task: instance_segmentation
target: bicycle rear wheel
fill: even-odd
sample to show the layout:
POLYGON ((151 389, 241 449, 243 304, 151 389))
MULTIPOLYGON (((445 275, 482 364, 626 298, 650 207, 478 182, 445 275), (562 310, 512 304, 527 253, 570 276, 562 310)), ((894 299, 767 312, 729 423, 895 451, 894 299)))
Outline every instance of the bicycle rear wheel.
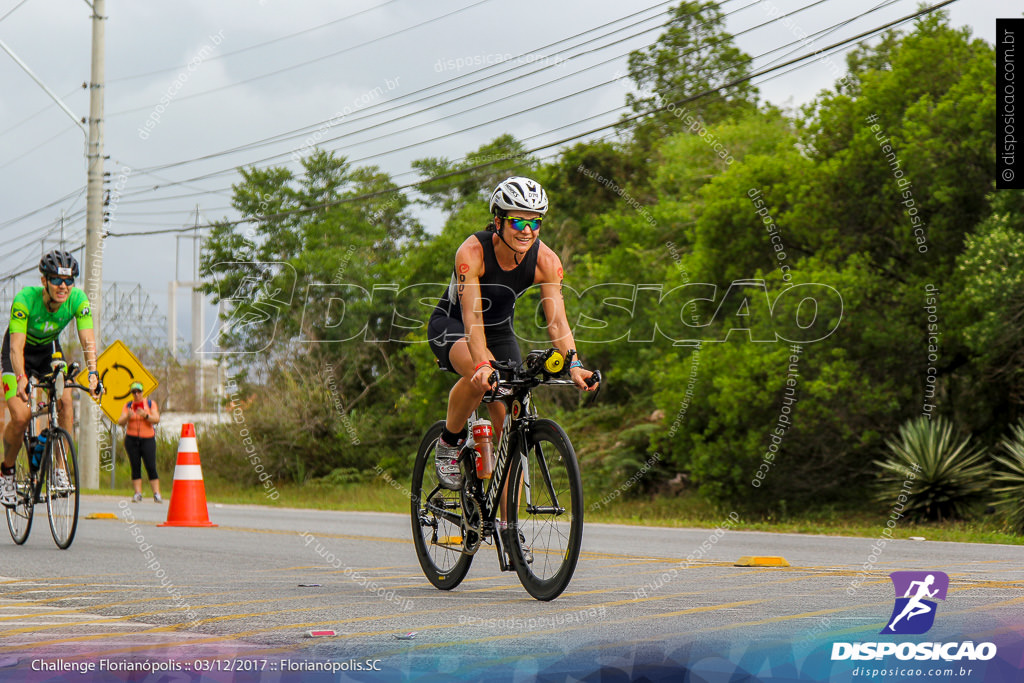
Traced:
POLYGON ((524 478, 522 459, 517 451, 513 457, 510 475, 510 502, 508 508, 508 527, 520 533, 508 533, 512 563, 523 586, 534 598, 547 601, 558 597, 569 584, 577 563, 582 543, 583 499, 581 479, 574 450, 565 432, 554 421, 539 419, 532 426, 525 446, 527 453, 527 470, 524 478), (524 544, 532 558, 523 553, 524 544))
POLYGON ((411 518, 414 543, 418 560, 427 579, 436 587, 443 590, 452 590, 464 579, 471 565, 472 557, 454 548, 462 545, 462 532, 461 523, 462 509, 460 492, 448 490, 440 487, 434 464, 435 448, 445 422, 439 421, 428 429, 418 450, 413 472, 411 496, 411 518))
POLYGON ((76 533, 79 507, 78 474, 76 454, 69 434, 61 428, 49 429, 49 436, 44 457, 45 481, 45 492, 50 529, 54 540, 59 548, 66 549, 70 546, 76 533))
POLYGON ((34 510, 35 496, 30 475, 27 467, 20 460, 16 462, 15 478, 16 496, 16 507, 6 509, 7 524, 14 542, 19 545, 24 544, 28 537, 32 525, 34 510))

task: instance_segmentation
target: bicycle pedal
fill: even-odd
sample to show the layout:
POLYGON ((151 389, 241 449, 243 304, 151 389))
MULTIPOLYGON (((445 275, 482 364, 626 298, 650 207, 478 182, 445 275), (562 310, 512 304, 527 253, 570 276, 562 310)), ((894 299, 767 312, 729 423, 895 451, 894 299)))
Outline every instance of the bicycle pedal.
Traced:
POLYGON ((445 537, 440 537, 435 541, 433 543, 440 546, 453 546, 451 545, 461 546, 463 542, 463 538, 460 536, 443 536, 445 537))
POLYGON ((453 536, 451 537, 440 537, 435 541, 431 541, 431 545, 442 548, 462 553, 466 552, 463 544, 462 537, 458 536, 453 536))

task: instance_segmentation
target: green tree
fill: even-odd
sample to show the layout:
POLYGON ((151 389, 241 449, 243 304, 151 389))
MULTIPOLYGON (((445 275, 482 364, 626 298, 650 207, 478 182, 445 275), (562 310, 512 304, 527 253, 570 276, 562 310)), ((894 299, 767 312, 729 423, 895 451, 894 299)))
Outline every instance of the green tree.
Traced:
MULTIPOLYGON (((965 249, 958 259, 958 272, 951 292, 957 292, 951 321, 962 330, 963 340, 972 358, 978 386, 1000 403, 1008 399, 1014 406, 1014 414, 1024 405, 1024 339, 1020 336, 1024 321, 1024 230, 1024 192, 1006 191, 996 193, 992 203, 992 212, 965 241, 965 249)), ((1012 420, 1016 415, 1011 414, 1006 417, 1012 420)))
POLYGON ((868 253, 877 269, 900 282, 914 276, 949 276, 964 235, 988 212, 986 196, 992 185, 991 169, 994 163, 994 141, 991 121, 995 114, 993 49, 982 40, 969 38, 969 31, 950 28, 947 15, 939 11, 919 19, 912 32, 897 39, 891 36, 876 48, 867 47, 851 56, 857 87, 853 97, 847 90, 825 92, 804 109, 803 145, 815 163, 816 173, 803 184, 788 223, 806 226, 817 238, 806 247, 835 263, 854 253, 868 253))
POLYGON ((635 137, 647 150, 657 140, 684 127, 681 118, 671 111, 654 111, 666 105, 706 92, 711 93, 686 104, 685 108, 697 118, 707 123, 715 123, 735 113, 753 109, 757 99, 757 89, 748 81, 724 89, 724 84, 748 76, 751 58, 735 46, 731 34, 725 31, 725 18, 716 2, 694 0, 682 2, 673 9, 665 31, 652 47, 631 52, 628 63, 628 75, 639 89, 639 93, 627 93, 626 103, 637 114, 652 114, 636 126, 635 137))
POLYGON ((412 165, 426 179, 439 178, 420 185, 417 189, 426 197, 421 202, 430 206, 439 207, 450 214, 475 201, 487 201, 491 190, 502 180, 512 175, 530 175, 536 168, 536 162, 526 151, 525 145, 510 134, 504 134, 467 155, 463 161, 455 161, 442 157, 437 158, 431 157, 413 161, 412 165), (485 164, 484 168, 473 168, 485 164))

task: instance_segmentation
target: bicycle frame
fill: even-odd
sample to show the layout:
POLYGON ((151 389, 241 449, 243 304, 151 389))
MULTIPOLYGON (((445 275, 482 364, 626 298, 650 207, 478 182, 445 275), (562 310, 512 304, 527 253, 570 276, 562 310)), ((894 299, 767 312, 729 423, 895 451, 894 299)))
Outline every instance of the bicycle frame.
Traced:
POLYGON ((41 430, 36 430, 36 420, 40 417, 47 417, 48 426, 58 423, 57 402, 57 398, 51 398, 50 394, 52 390, 45 385, 35 384, 30 381, 28 389, 29 395, 37 388, 41 388, 47 391, 47 398, 46 405, 38 406, 30 414, 30 421, 23 437, 27 453, 32 438, 37 437, 41 431, 46 431, 48 427, 41 430))
MULTIPOLYGON (((63 397, 64 389, 68 387, 90 392, 90 388, 67 379, 79 367, 76 361, 70 365, 64 364, 49 375, 43 377, 31 376, 26 390, 30 398, 30 419, 23 438, 26 454, 31 464, 31 451, 32 439, 56 426, 59 426, 58 409, 58 401, 63 397), (38 388, 46 393, 46 406, 37 406, 33 411, 31 404, 33 391, 38 388), (41 431, 36 431, 36 420, 44 415, 47 419, 47 426, 41 431)), ((30 468, 30 474, 34 495, 37 500, 41 490, 42 480, 37 473, 46 466, 46 459, 39 462, 38 468, 30 468)))
MULTIPOLYGON (((528 510, 556 514, 564 513, 564 508, 539 509, 532 505, 531 488, 526 460, 529 456, 526 446, 530 425, 537 417, 532 404, 532 386, 536 386, 539 382, 514 387, 511 394, 499 397, 485 398, 485 402, 501 401, 506 406, 506 414, 501 435, 496 450, 494 472, 485 490, 482 481, 472 474, 467 478, 464 494, 472 497, 480 506, 480 533, 483 538, 492 537, 498 549, 499 564, 502 571, 509 571, 513 568, 506 560, 506 553, 500 534, 495 533, 495 522, 501 504, 500 497, 506 488, 513 458, 517 456, 523 459, 523 479, 524 495, 528 510), (513 447, 512 440, 513 433, 516 437, 513 447)), ((465 509, 459 515, 434 507, 429 501, 426 507, 436 514, 455 524, 463 525, 465 509)), ((549 379, 542 384, 575 385, 571 380, 549 379)), ((556 497, 549 477, 545 483, 554 501, 556 497)), ((546 463, 542 463, 541 471, 547 474, 546 463)), ((437 489, 426 497, 430 502, 437 489)), ((470 466, 466 469, 472 471, 474 467, 470 466)))
MULTIPOLYGON (((463 485, 456 490, 443 486, 436 471, 438 440, 444 432, 444 421, 435 422, 420 441, 413 470, 412 529, 417 558, 428 580, 439 590, 452 590, 462 582, 484 541, 496 548, 500 571, 515 571, 525 589, 536 599, 547 601, 557 598, 570 582, 582 548, 583 502, 582 482, 575 452, 567 434, 555 421, 540 417, 532 400, 532 389, 541 385, 576 386, 576 381, 568 378, 574 352, 563 358, 556 348, 532 351, 521 361, 491 361, 490 392, 482 397, 482 403, 500 401, 506 409, 495 448, 495 464, 490 480, 479 478, 473 460, 476 453, 469 438, 457 454, 458 465, 463 475, 463 485)), ((601 385, 600 371, 595 371, 582 380, 589 388, 601 385)))

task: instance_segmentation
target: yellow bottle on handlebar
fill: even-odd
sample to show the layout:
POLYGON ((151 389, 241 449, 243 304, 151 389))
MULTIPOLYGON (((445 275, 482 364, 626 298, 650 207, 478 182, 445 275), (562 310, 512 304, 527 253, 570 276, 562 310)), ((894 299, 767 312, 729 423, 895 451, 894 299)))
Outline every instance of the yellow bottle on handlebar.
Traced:
POLYGON ((555 351, 547 359, 544 364, 544 367, 547 372, 551 374, 558 374, 564 368, 564 357, 559 352, 555 351))

